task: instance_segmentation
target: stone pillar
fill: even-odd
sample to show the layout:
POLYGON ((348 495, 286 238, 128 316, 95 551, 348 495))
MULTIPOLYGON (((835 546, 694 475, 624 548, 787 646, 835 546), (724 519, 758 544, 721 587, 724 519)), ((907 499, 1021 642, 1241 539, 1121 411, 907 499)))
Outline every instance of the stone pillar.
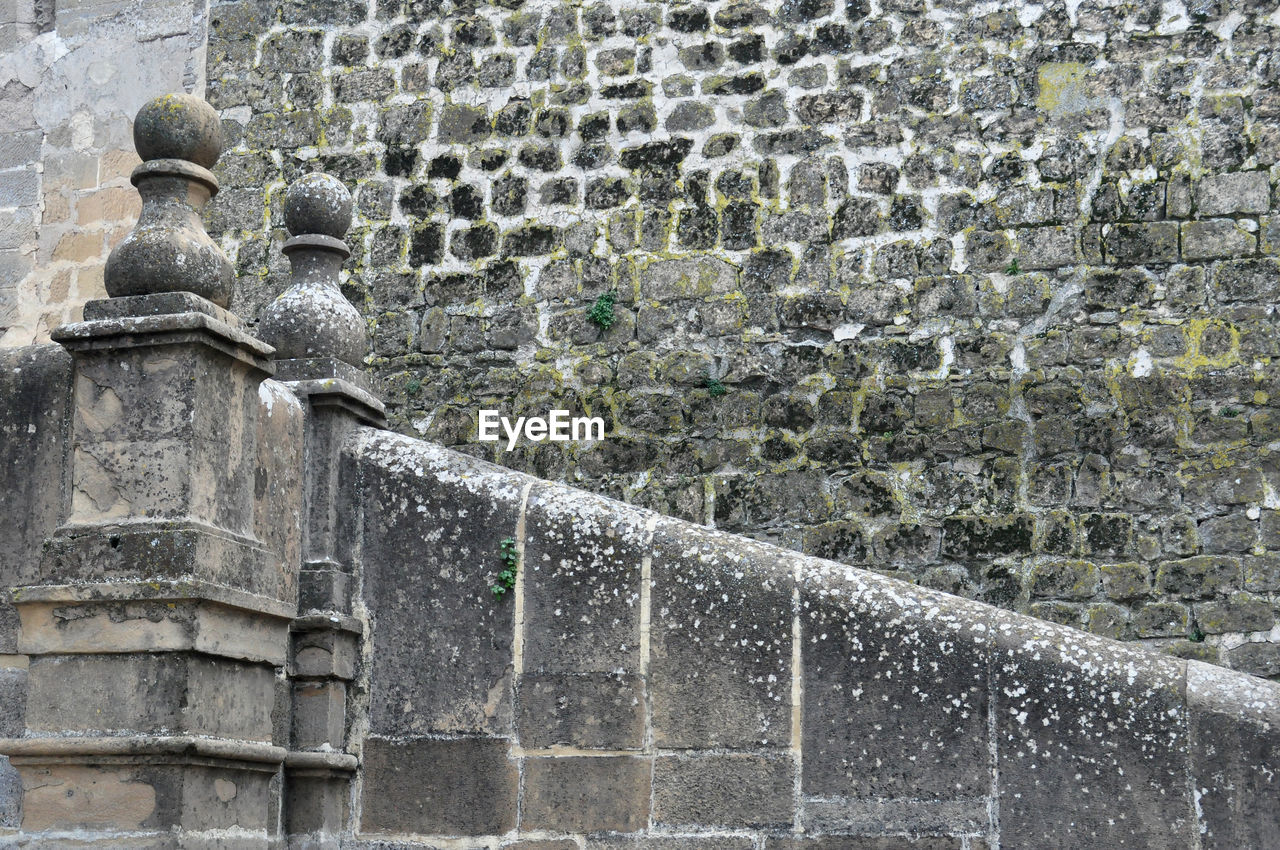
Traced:
POLYGON ((348 434, 359 425, 383 426, 386 413, 360 366, 368 348, 366 323, 339 290, 339 271, 350 252, 342 240, 351 222, 351 195, 340 182, 326 174, 309 174, 292 185, 285 196, 285 222, 291 236, 283 248, 292 266, 292 285, 263 312, 259 332, 276 350, 275 371, 303 403, 305 414, 305 479, 302 568, 300 573, 299 608, 304 614, 294 621, 290 672, 293 700, 290 750, 286 770, 286 826, 291 842, 308 847, 338 847, 337 836, 345 827, 356 758, 347 753, 348 687, 355 675, 361 624, 351 616, 351 573, 342 551, 344 515, 341 510, 341 448, 348 434))
POLYGON ((199 213, 219 186, 210 169, 221 151, 221 132, 217 113, 197 97, 159 97, 140 110, 133 132, 142 162, 131 178, 144 199, 139 224, 107 260, 106 289, 113 297, 85 305, 85 321, 60 328, 53 335, 74 357, 71 492, 62 524, 46 543, 38 583, 12 592, 20 618, 19 651, 31 657, 24 736, 0 742, 23 781, 22 830, 34 848, 91 845, 168 848, 277 846, 280 830, 287 710, 283 672, 289 660, 290 626, 296 614, 301 421, 296 403, 269 388, 272 348, 249 335, 226 307, 231 294, 231 264, 204 232, 199 213))

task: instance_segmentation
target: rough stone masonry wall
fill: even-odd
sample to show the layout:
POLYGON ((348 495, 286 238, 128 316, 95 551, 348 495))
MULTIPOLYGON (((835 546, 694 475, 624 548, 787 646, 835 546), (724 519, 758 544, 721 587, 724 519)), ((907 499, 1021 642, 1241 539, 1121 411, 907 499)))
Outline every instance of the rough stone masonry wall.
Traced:
POLYGON ((141 105, 154 96, 174 91, 203 92, 206 0, 6 0, 0 4, 0 349, 47 341, 52 328, 78 319, 84 301, 105 296, 101 272, 106 255, 135 222, 141 205, 128 177, 138 162, 130 136, 131 120, 141 105))
POLYGON ((312 168, 338 174, 359 196, 348 293, 375 330, 371 368, 384 381, 396 426, 411 434, 673 514, 1078 626, 1270 676, 1280 674, 1275 614, 1280 582, 1274 301, 1280 286, 1280 222, 1273 197, 1280 146, 1276 4, 1252 1, 979 3, 966 0, 782 0, 694 3, 401 0, 235 0, 211 8, 208 93, 233 132, 211 223, 240 266, 239 312, 250 317, 284 285, 278 200, 285 182, 312 168), (599 445, 529 444, 510 452, 475 441, 478 407, 525 415, 559 407, 606 417, 610 437, 599 445), (617 324, 602 334, 584 315, 599 295, 617 291, 617 324))

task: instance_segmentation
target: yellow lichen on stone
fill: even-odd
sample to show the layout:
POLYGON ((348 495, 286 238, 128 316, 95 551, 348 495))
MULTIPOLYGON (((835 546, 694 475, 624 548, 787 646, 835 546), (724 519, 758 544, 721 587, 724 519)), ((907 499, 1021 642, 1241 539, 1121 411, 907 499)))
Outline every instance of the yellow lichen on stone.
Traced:
POLYGON ((1088 83, 1088 68, 1079 62, 1063 62, 1061 63, 1044 63, 1038 70, 1038 93, 1036 101, 1037 108, 1053 116, 1057 116, 1086 111, 1096 105, 1096 100, 1092 97, 1088 83))

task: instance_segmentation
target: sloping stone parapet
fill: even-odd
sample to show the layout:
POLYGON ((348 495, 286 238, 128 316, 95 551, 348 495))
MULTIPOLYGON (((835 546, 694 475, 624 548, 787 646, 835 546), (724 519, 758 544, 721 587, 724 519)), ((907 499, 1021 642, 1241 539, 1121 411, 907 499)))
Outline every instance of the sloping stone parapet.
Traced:
POLYGON ((368 622, 370 720, 352 848, 464 838, 489 846, 688 847, 752 846, 786 850, 862 847, 1270 847, 1280 842, 1280 814, 1270 802, 1280 788, 1280 686, 1243 674, 1159 654, 861 570, 682 522, 386 432, 359 428, 345 445, 368 622), (488 593, 506 537, 514 538, 520 558, 514 597, 495 602, 488 593))

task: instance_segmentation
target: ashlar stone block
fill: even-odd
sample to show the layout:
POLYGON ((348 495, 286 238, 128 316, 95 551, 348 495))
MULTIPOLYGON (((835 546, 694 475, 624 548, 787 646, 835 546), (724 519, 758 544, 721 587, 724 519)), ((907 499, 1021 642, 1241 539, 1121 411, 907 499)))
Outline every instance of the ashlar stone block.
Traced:
POLYGON ((661 748, 686 748, 786 746, 791 740, 792 570, 792 557, 727 536, 664 519, 658 521, 654 537, 650 680, 654 742, 661 748))

